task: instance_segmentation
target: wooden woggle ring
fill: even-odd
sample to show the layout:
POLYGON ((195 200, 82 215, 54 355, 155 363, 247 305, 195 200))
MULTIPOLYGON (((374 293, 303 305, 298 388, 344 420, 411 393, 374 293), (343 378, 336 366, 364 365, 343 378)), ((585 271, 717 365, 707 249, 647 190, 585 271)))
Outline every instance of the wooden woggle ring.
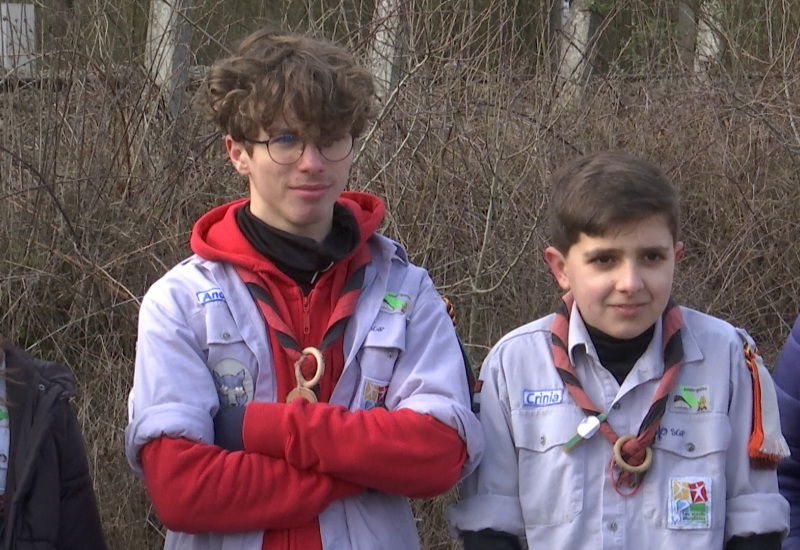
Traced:
POLYGON ((297 398, 302 398, 306 399, 310 403, 317 403, 317 398, 315 393, 311 390, 307 388, 303 387, 296 387, 288 393, 286 399, 286 403, 290 403, 292 401, 297 398))
POLYGON ((645 458, 641 465, 635 466, 628 464, 621 455, 622 446, 628 441, 635 438, 635 435, 629 434, 618 438, 613 447, 614 459, 617 466, 624 471, 635 474, 640 474, 646 472, 652 464, 652 451, 650 447, 646 448, 645 458))
POLYGON ((322 378, 324 371, 324 359, 322 353, 316 348, 312 347, 308 347, 302 350, 302 355, 295 364, 295 370, 298 387, 309 389, 314 387, 322 378), (304 357, 309 355, 313 356, 315 358, 317 365, 316 371, 314 375, 310 380, 306 380, 303 376, 301 370, 301 365, 304 357))

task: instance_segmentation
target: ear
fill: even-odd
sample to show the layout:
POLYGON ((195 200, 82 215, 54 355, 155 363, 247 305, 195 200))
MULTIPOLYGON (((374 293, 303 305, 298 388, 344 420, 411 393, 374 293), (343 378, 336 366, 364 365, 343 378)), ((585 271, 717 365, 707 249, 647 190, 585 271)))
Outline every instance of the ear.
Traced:
POLYGON ((246 177, 250 176, 249 164, 250 160, 250 156, 249 154, 242 144, 234 140, 230 135, 226 135, 224 139, 227 152, 232 165, 239 174, 246 177))
POLYGON ((556 281, 563 290, 569 291, 570 289, 569 277, 565 270, 566 264, 566 258, 559 250, 554 247, 547 247, 545 250, 545 259, 556 281))
POLYGON ((681 259, 684 249, 684 243, 681 241, 679 241, 675 243, 674 257, 676 263, 681 259))

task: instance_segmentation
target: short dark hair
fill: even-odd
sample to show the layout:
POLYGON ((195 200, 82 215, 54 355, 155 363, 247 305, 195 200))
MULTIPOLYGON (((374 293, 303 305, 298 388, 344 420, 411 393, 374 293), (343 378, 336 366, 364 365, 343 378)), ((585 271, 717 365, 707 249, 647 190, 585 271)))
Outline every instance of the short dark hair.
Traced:
POLYGON ((566 255, 570 247, 578 241, 581 233, 594 237, 601 236, 615 228, 656 215, 664 215, 675 242, 679 239, 680 209, 677 193, 670 181, 658 167, 643 159, 622 151, 604 151, 578 158, 559 169, 552 177, 549 212, 551 245, 566 255))
POLYGON ((329 41, 267 29, 261 29, 249 35, 242 41, 234 55, 214 63, 208 71, 202 91, 202 98, 211 116, 222 131, 240 143, 255 138, 279 116, 299 125, 298 131, 306 138, 316 139, 321 135, 335 135, 345 130, 356 136, 361 135, 370 119, 374 117, 374 82, 371 73, 357 62, 355 56, 343 47, 329 41))

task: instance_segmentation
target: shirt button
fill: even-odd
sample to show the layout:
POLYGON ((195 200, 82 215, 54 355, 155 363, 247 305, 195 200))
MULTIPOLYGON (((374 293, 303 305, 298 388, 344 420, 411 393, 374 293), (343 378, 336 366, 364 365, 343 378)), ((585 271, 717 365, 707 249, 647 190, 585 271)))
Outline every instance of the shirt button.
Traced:
POLYGON ((0 454, 0 463, 5 464, 7 461, 7 456, 4 454, 0 454))
POLYGON ((546 438, 545 436, 541 436, 540 439, 540 443, 543 447, 546 443, 546 438))
POLYGON ((227 331, 223 331, 221 335, 222 338, 227 340, 228 339, 230 338, 230 333, 227 331))
POLYGON ((692 443, 688 443, 686 446, 686 450, 689 452, 694 452, 695 450, 695 445, 692 443))
POLYGON ((617 410, 618 410, 622 407, 621 406, 619 402, 612 404, 612 409, 617 410))
POLYGON ((609 524, 609 528, 612 532, 616 532, 618 528, 618 526, 616 522, 613 522, 609 524))

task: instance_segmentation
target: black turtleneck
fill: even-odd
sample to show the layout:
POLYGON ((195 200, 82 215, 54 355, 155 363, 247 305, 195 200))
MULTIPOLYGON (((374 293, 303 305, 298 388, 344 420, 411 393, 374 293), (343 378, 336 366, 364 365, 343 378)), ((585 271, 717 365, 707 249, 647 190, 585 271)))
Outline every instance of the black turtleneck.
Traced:
POLYGON ((615 338, 596 328, 586 324, 587 331, 594 345, 601 363, 615 378, 620 386, 638 359, 643 355, 651 341, 655 330, 655 324, 638 336, 628 339, 615 338))
POLYGON ((350 210, 338 203, 334 204, 332 227, 331 231, 321 243, 313 239, 294 235, 270 226, 251 213, 249 200, 237 210, 236 215, 237 225, 249 243, 261 254, 272 262, 275 266, 298 284, 305 293, 309 292, 313 287, 320 274, 328 270, 336 262, 349 256, 360 243, 360 232, 356 218, 350 210))

